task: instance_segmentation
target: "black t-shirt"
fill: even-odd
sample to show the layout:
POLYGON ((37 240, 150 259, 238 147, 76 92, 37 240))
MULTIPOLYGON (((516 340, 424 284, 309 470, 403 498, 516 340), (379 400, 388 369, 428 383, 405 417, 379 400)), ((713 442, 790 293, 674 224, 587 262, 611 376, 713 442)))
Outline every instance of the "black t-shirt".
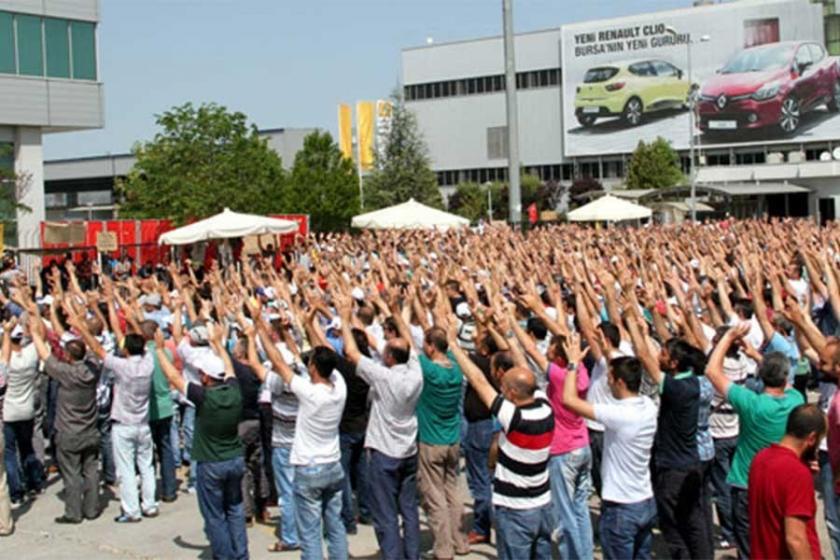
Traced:
POLYGON ((240 390, 242 395, 242 420, 251 420, 260 418, 259 402, 259 396, 261 387, 261 383, 251 367, 247 364, 233 359, 233 363, 235 375, 239 383, 240 390))
POLYGON ((676 376, 665 375, 661 392, 659 417, 654 446, 654 459, 656 467, 683 469, 699 465, 699 457, 697 443, 698 416, 700 391, 699 380, 696 376, 690 374, 677 380, 676 376))
POLYGON ((369 411, 367 401, 369 389, 369 385, 356 374, 356 366, 343 357, 339 355, 337 369, 344 379, 347 387, 347 395, 343 412, 338 431, 345 433, 361 433, 366 431, 369 411))
MULTIPOLYGON (((490 411, 473 388, 471 384, 468 384, 465 391, 464 398, 464 416, 468 422, 475 422, 490 419, 491 415, 490 411)), ((496 388, 496 383, 492 378, 490 364, 490 359, 477 354, 470 354, 470 358, 483 373, 486 379, 496 388)))

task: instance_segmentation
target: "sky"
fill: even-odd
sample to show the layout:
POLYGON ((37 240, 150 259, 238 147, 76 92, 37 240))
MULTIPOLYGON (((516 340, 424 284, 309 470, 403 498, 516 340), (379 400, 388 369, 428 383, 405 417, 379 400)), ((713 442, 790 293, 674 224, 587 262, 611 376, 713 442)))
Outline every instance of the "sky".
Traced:
MULTIPOLYGON (((502 34, 501 0, 101 0, 101 20, 98 33, 100 79, 104 83, 105 127, 99 130, 44 135, 44 159, 53 159, 129 152, 135 142, 151 139, 156 132, 155 115, 184 102, 215 102, 246 114, 259 128, 316 127, 336 133, 337 103, 386 97, 400 80, 400 49, 425 44, 430 37, 437 43, 502 34)), ((567 23, 687 7, 691 0, 514 0, 515 32, 552 28, 567 23)))

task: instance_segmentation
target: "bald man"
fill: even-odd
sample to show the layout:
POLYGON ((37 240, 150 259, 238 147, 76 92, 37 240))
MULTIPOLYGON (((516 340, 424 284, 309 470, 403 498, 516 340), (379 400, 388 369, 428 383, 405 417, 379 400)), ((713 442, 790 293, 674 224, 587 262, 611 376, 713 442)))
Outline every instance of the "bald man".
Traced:
POLYGON ((458 345, 455 332, 450 332, 450 348, 454 357, 480 399, 485 403, 501 425, 502 431, 499 437, 498 454, 493 483, 493 501, 496 523, 497 549, 500 560, 551 558, 551 533, 556 523, 551 502, 548 466, 550 448, 554 427, 554 414, 546 395, 537 389, 536 379, 531 371, 522 367, 514 367, 507 370, 500 378, 500 392, 493 387, 482 372, 468 357, 458 345))
POLYGON ((369 480, 376 481, 371 485, 370 505, 376 536, 384 558, 417 560, 420 554, 420 540, 417 488, 418 449, 417 445, 418 427, 416 409, 423 387, 423 377, 418 358, 410 350, 408 330, 402 319, 398 320, 400 335, 387 343, 382 354, 383 364, 362 355, 351 332, 352 316, 352 301, 337 296, 336 303, 340 316, 345 358, 356 366, 356 374, 370 385, 371 406, 364 447, 369 451, 369 480), (404 528, 400 531, 400 516, 404 528))

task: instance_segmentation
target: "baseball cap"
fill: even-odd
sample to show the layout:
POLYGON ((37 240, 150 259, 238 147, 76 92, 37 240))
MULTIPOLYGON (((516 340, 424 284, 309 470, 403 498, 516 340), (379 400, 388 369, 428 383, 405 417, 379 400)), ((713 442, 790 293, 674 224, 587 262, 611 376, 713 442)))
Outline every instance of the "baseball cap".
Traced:
POLYGON ((147 305, 155 307, 159 307, 162 302, 160 294, 156 293, 152 293, 141 297, 139 303, 142 305, 147 305))
POLYGON ((209 333, 207 328, 204 324, 200 324, 192 327, 188 332, 189 337, 194 344, 201 345, 205 345, 209 343, 209 333))
POLYGON ((193 362, 196 368, 206 375, 214 379, 219 380, 224 379, 225 369, 223 360, 213 353, 211 352, 204 352, 193 362))
POLYGON ((456 315, 460 318, 467 318, 471 316, 471 312, 469 306, 466 302, 461 302, 456 306, 455 311, 456 315))

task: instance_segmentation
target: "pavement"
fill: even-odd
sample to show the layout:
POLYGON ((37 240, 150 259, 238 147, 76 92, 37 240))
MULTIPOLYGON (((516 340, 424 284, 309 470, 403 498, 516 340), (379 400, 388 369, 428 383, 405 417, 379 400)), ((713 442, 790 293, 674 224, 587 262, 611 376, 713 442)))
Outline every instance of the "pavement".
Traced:
MULTIPOLYGON (((160 516, 134 524, 117 524, 113 520, 120 512, 118 499, 110 490, 103 493, 103 501, 107 500, 106 508, 98 519, 77 525, 60 525, 53 520, 64 513, 61 498, 62 481, 54 474, 49 477, 47 491, 13 511, 16 525, 15 531, 11 536, 0 538, 0 558, 8 560, 53 560, 76 559, 93 560, 130 559, 135 560, 158 559, 212 559, 195 495, 180 491, 174 503, 160 503, 160 516)), ((270 508, 275 525, 254 524, 248 531, 250 558, 286 560, 300 557, 300 552, 268 553, 268 549, 276 539, 275 532, 279 512, 277 508, 270 508)), ((379 550, 372 526, 359 524, 358 534, 348 536, 351 558, 377 560, 379 550)), ((474 548, 474 552, 463 559, 487 560, 497 558, 494 546, 482 545, 474 548)), ((430 549, 432 542, 430 531, 421 513, 421 550, 430 549)), ((466 493, 465 481, 461 489, 466 493)))
MULTIPOLYGON (((177 502, 160 504, 160 516, 134 524, 117 524, 112 520, 120 513, 119 502, 112 492, 106 490, 102 498, 107 507, 98 519, 77 525, 58 525, 52 520, 63 514, 62 485, 60 478, 53 473, 49 479, 45 493, 12 511, 17 525, 12 536, 0 538, 0 558, 11 560, 62 560, 66 559, 103 560, 130 559, 135 560, 158 559, 210 560, 212 556, 203 529, 203 525, 195 495, 179 491, 177 502)), ((248 531, 250 558, 287 560, 300 557, 300 552, 269 553, 268 548, 276 539, 276 532, 279 510, 272 507, 273 525, 255 523, 248 531)), ((348 535, 351 558, 375 560, 379 558, 377 542, 371 525, 359 525, 358 535, 348 535)), ((469 556, 457 557, 466 560, 495 560, 497 556, 494 545, 474 546, 469 556)), ((830 555, 821 502, 818 501, 817 525, 823 552, 830 555)), ((431 549, 432 536, 421 511, 421 551, 431 549)), ((667 558, 658 530, 655 534, 654 557, 667 558)), ((466 523, 471 519, 465 479, 461 480, 460 490, 464 498, 466 523)), ((716 551, 715 560, 734 558, 734 550, 716 551)), ((592 514, 597 514, 597 501, 593 500, 592 514)), ((596 550, 595 559, 601 559, 600 550, 596 550)))

